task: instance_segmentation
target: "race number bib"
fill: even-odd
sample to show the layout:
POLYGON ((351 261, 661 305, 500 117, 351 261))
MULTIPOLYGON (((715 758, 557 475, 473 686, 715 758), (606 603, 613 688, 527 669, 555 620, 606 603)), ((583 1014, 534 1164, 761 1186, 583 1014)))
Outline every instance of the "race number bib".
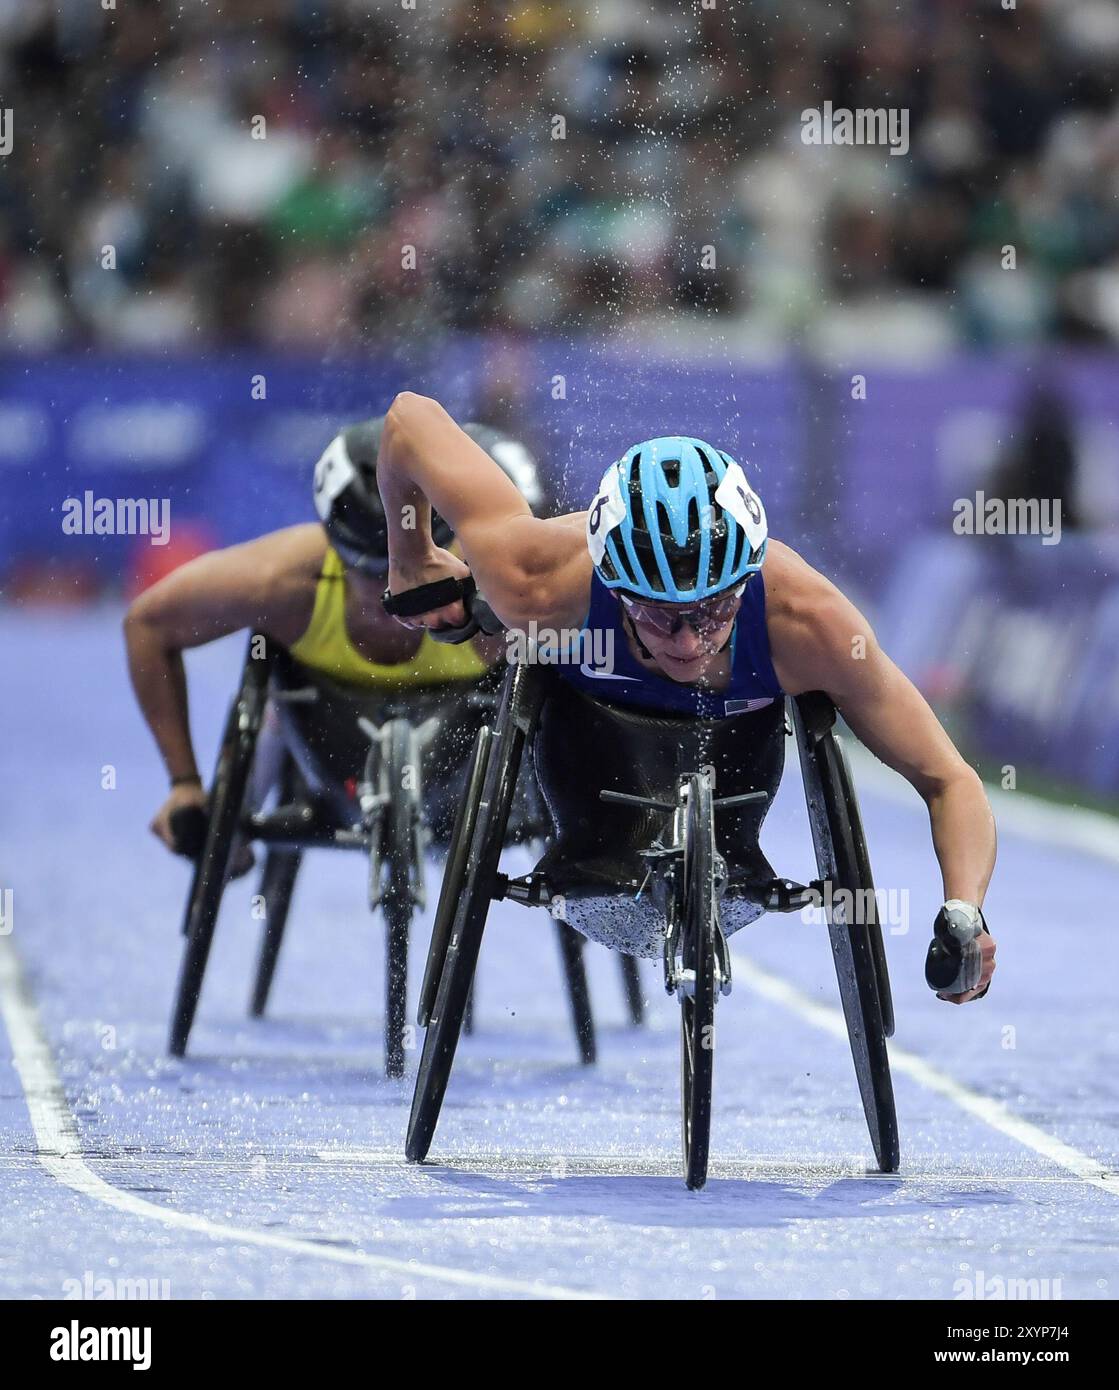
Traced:
POLYGON ((743 529, 749 542, 751 550, 757 550, 767 537, 767 524, 764 508, 760 499, 752 489, 741 468, 736 462, 731 462, 724 477, 715 494, 715 501, 731 514, 743 529))
POLYGON ((612 466, 604 475, 589 509, 586 526, 587 543, 594 565, 600 565, 604 554, 609 534, 626 516, 626 507, 622 496, 619 472, 616 466, 612 466))
POLYGON ((356 476, 356 471, 350 459, 343 437, 339 434, 331 443, 315 465, 313 486, 315 505, 320 519, 327 520, 334 501, 356 476))

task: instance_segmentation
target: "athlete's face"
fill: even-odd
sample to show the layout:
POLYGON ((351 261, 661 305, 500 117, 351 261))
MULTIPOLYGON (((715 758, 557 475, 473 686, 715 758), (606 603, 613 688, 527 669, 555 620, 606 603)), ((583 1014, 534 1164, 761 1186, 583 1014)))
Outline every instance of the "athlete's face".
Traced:
POLYGON ((637 601, 622 596, 623 610, 634 624, 644 645, 668 677, 683 683, 693 683, 703 679, 713 664, 715 658, 729 640, 741 601, 742 587, 734 592, 700 604, 688 606, 637 601))

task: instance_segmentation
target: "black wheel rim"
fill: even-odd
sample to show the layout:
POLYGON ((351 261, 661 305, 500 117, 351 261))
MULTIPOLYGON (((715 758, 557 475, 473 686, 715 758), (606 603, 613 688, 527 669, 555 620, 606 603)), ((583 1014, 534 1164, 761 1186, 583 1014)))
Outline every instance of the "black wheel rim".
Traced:
MULTIPOLYGON (((886 1038, 892 1030, 892 1011, 881 931, 871 900, 865 899, 871 921, 851 924, 829 912, 829 936, 862 1107, 879 1169, 884 1172, 896 1172, 900 1161, 900 1145, 886 1038)), ((823 730, 813 725, 820 715, 816 696, 801 696, 792 703, 817 865, 822 878, 858 897, 860 891, 873 893, 873 882, 857 802, 841 746, 833 730, 834 709, 823 730)))
POLYGON ((409 797, 401 794, 409 751, 406 726, 396 723, 389 752, 389 780, 394 791, 387 820, 384 853, 387 878, 383 907, 386 929, 386 1002, 384 1047, 386 1076, 397 1078, 403 1075, 407 1022, 407 992, 408 950, 413 904, 411 888, 417 842, 415 818, 418 804, 409 797))
POLYGON ((532 674, 539 668, 514 667, 508 671, 500 713, 485 766, 484 784, 470 841, 463 879, 463 892, 456 905, 434 1005, 424 1041, 408 1125, 405 1150, 408 1161, 419 1162, 426 1158, 439 1118, 471 989, 528 727, 535 722, 537 706, 533 704, 532 674))
POLYGON ((683 969, 694 972, 692 994, 681 999, 682 1118, 685 1182, 690 1189, 700 1189, 706 1182, 709 1152, 714 1050, 715 964, 714 937, 713 830, 710 788, 701 776, 691 779, 685 829, 685 890, 682 961, 683 969))

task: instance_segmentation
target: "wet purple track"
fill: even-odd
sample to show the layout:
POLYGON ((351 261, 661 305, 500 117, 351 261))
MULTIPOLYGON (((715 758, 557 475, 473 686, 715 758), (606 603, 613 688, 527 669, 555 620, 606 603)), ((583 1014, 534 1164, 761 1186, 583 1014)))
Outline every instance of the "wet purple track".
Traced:
MULTIPOLYGON (((127 690, 117 611, 57 619, 0 612, 4 658, 0 886, 13 888, 14 930, 0 944, 9 1033, 0 1048, 0 1158, 4 1171, 0 1297, 62 1297, 72 1280, 149 1280, 175 1297, 422 1296, 953 1297, 977 1280, 1033 1280, 1066 1298, 1113 1298, 1119 1230, 1119 1141, 1116 901, 1119 862, 1003 829, 1000 862, 986 909, 1001 946, 999 978, 986 1002, 959 1010, 936 1001, 923 984, 922 962, 939 886, 923 807, 859 780, 878 887, 909 892, 910 928, 887 937, 897 1012, 895 1077, 903 1169, 893 1178, 875 1174, 846 1043, 832 1031, 838 997, 825 932, 794 917, 768 917, 734 937, 737 984, 719 1006, 712 1177, 703 1193, 688 1194, 679 1177, 678 1017, 652 963, 642 963, 650 1020, 641 1032, 625 1026, 616 962, 597 946, 588 949, 601 1055, 593 1070, 577 1066, 551 925, 545 914, 495 904, 478 974, 478 1032, 462 1044, 429 1166, 408 1167, 401 1155, 411 1086, 381 1076, 382 932, 365 910, 361 857, 321 852, 304 861, 268 1020, 251 1022, 245 1011, 260 926, 249 912, 255 877, 228 890, 189 1057, 172 1062, 164 1051, 188 873, 145 830, 164 788, 159 765, 127 690), (57 1069, 77 1136, 69 1139, 51 1069, 57 1069), (116 789, 101 789, 105 766, 115 768, 116 789), (50 1055, 34 1050, 40 1026, 50 1055)), ((208 766, 243 651, 240 638, 190 657, 195 733, 208 766)), ((794 757, 762 842, 781 873, 811 877, 811 852, 794 757)), ((421 971, 426 921, 414 932, 413 987, 421 971)))

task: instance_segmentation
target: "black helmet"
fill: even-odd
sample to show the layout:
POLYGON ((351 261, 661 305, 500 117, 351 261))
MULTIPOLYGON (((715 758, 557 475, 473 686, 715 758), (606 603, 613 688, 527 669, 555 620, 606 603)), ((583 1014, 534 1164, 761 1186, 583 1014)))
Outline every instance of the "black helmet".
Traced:
POLYGON ((470 422, 462 426, 463 430, 497 463, 516 486, 531 509, 539 508, 545 500, 536 460, 524 444, 500 430, 483 424, 470 422))
MULTIPOLYGON (((347 566, 375 575, 383 575, 388 569, 388 536, 384 510, 376 480, 376 464, 384 421, 384 416, 349 426, 333 439, 316 464, 313 483, 315 506, 331 544, 347 566)), ((452 539, 449 527, 433 513, 432 532, 437 545, 444 546, 452 539)))
MULTIPOLYGON (((376 483, 376 463, 384 420, 383 416, 348 427, 336 436, 321 456, 314 470, 314 496, 316 508, 331 544, 346 565, 371 574, 383 575, 388 567, 388 535, 383 506, 376 483)), ((543 500, 536 463, 524 445, 491 427, 470 423, 463 430, 489 454, 518 487, 531 507, 543 500)), ((446 521, 433 511, 431 525, 433 539, 438 546, 446 547, 454 537, 446 521)))

